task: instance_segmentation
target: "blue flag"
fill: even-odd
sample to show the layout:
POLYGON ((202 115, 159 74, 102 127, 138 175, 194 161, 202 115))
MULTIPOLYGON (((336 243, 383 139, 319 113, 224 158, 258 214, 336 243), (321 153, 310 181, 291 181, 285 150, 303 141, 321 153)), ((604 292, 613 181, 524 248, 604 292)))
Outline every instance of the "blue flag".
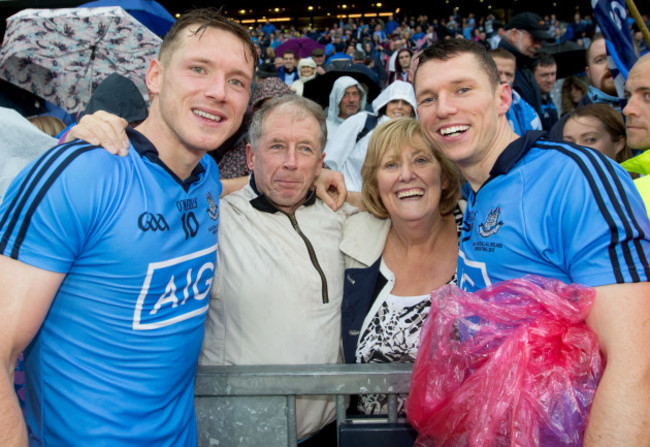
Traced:
POLYGON ((615 82, 619 96, 622 96, 624 83, 627 77, 629 71, 638 58, 629 28, 627 24, 627 14, 624 0, 592 0, 592 6, 596 22, 599 26, 606 40, 608 56, 610 66, 615 82))

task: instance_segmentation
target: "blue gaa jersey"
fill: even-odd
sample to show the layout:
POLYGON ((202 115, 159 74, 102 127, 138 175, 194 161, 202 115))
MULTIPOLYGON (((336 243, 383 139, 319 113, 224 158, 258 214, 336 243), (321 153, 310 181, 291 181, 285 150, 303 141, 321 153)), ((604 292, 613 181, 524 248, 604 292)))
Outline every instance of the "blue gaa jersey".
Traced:
POLYGON ((216 259, 218 206, 221 188, 215 163, 208 155, 202 159, 190 178, 183 182, 162 163, 155 148, 144 136, 130 129, 131 146, 128 157, 118 157, 88 144, 76 142, 53 148, 21 172, 8 191, 0 209, 0 249, 3 254, 36 267, 66 275, 40 330, 26 351, 26 416, 31 446, 196 446, 197 440, 193 401, 193 384, 216 259))
POLYGON ((540 139, 541 132, 533 131, 511 143, 499 157, 486 182, 475 194, 470 189, 461 238, 457 276, 460 288, 472 292, 498 282, 531 274, 558 279, 566 283, 578 283, 593 287, 618 283, 648 281, 650 274, 647 256, 650 251, 650 226, 643 203, 629 175, 617 164, 595 150, 572 145, 540 139))

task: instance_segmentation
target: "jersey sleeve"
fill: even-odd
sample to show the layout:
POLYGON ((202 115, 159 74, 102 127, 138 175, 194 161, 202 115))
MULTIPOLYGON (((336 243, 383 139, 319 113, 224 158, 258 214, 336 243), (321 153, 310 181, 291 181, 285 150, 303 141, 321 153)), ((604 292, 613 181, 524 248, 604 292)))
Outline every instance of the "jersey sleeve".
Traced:
POLYGON ((650 226, 643 203, 629 175, 619 166, 598 152, 584 149, 564 152, 568 158, 564 168, 557 173, 554 191, 549 194, 548 213, 543 220, 544 232, 549 242, 546 254, 562 265, 573 282, 588 285, 592 287, 618 283, 649 281, 650 275, 646 253, 650 253, 650 226))
POLYGON ((112 212, 111 203, 112 197, 119 196, 117 189, 121 178, 117 166, 129 164, 126 160, 87 144, 74 143, 55 147, 29 165, 14 179, 0 207, 0 252, 4 255, 39 268, 65 274, 95 232, 100 230, 103 217, 112 212))

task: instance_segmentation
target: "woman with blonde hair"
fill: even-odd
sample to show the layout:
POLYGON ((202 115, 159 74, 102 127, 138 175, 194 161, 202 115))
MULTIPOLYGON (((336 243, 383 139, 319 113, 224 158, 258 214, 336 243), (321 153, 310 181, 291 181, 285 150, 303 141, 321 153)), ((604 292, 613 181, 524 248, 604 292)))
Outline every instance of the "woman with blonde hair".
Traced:
MULTIPOLYGON (((346 259, 345 287, 342 308, 342 332, 345 360, 350 363, 413 362, 417 353, 419 330, 429 311, 431 291, 446 284, 454 284, 462 216, 459 206, 460 177, 456 166, 434 149, 425 137, 419 122, 411 118, 397 118, 378 125, 371 138, 362 171, 362 201, 367 211, 347 218, 340 248, 346 259)), ((369 395, 359 397, 358 411, 366 414, 385 413, 387 408, 386 396, 369 395)), ((399 399, 399 409, 404 403, 399 399)))

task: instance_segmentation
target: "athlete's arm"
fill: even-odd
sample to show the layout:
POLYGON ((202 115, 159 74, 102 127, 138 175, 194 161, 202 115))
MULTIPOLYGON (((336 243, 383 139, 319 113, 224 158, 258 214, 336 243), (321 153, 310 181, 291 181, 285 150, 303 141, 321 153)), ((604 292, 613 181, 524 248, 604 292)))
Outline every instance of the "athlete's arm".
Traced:
POLYGON ((650 446, 650 283, 631 283, 595 287, 597 293, 594 305, 587 319, 587 323, 598 335, 601 351, 606 361, 605 370, 594 399, 584 441, 584 446, 650 446))
MULTIPOLYGON (((66 141, 81 139, 95 145, 100 145, 111 153, 125 156, 128 150, 129 142, 125 130, 128 124, 125 120, 115 115, 103 111, 99 111, 89 115, 83 116, 79 123, 71 129, 66 137, 66 141)), ((342 174, 324 168, 315 183, 317 190, 317 196, 335 211, 345 202, 347 192, 342 174)), ((222 179, 222 196, 241 189, 247 184, 247 176, 231 179, 222 179)))
POLYGON ((25 349, 39 329, 48 311, 54 297, 65 275, 40 269, 4 256, 0 255, 0 326, 0 355, 3 367, 0 376, 0 446, 27 446, 27 434, 22 413, 13 386, 14 369, 18 355, 25 349))
POLYGON ((65 138, 66 142, 78 139, 84 140, 94 145, 100 145, 113 154, 118 154, 122 156, 126 156, 129 148, 129 141, 127 136, 125 130, 128 125, 127 121, 116 115, 103 111, 98 111, 90 115, 84 115, 76 126, 72 127, 65 138))

